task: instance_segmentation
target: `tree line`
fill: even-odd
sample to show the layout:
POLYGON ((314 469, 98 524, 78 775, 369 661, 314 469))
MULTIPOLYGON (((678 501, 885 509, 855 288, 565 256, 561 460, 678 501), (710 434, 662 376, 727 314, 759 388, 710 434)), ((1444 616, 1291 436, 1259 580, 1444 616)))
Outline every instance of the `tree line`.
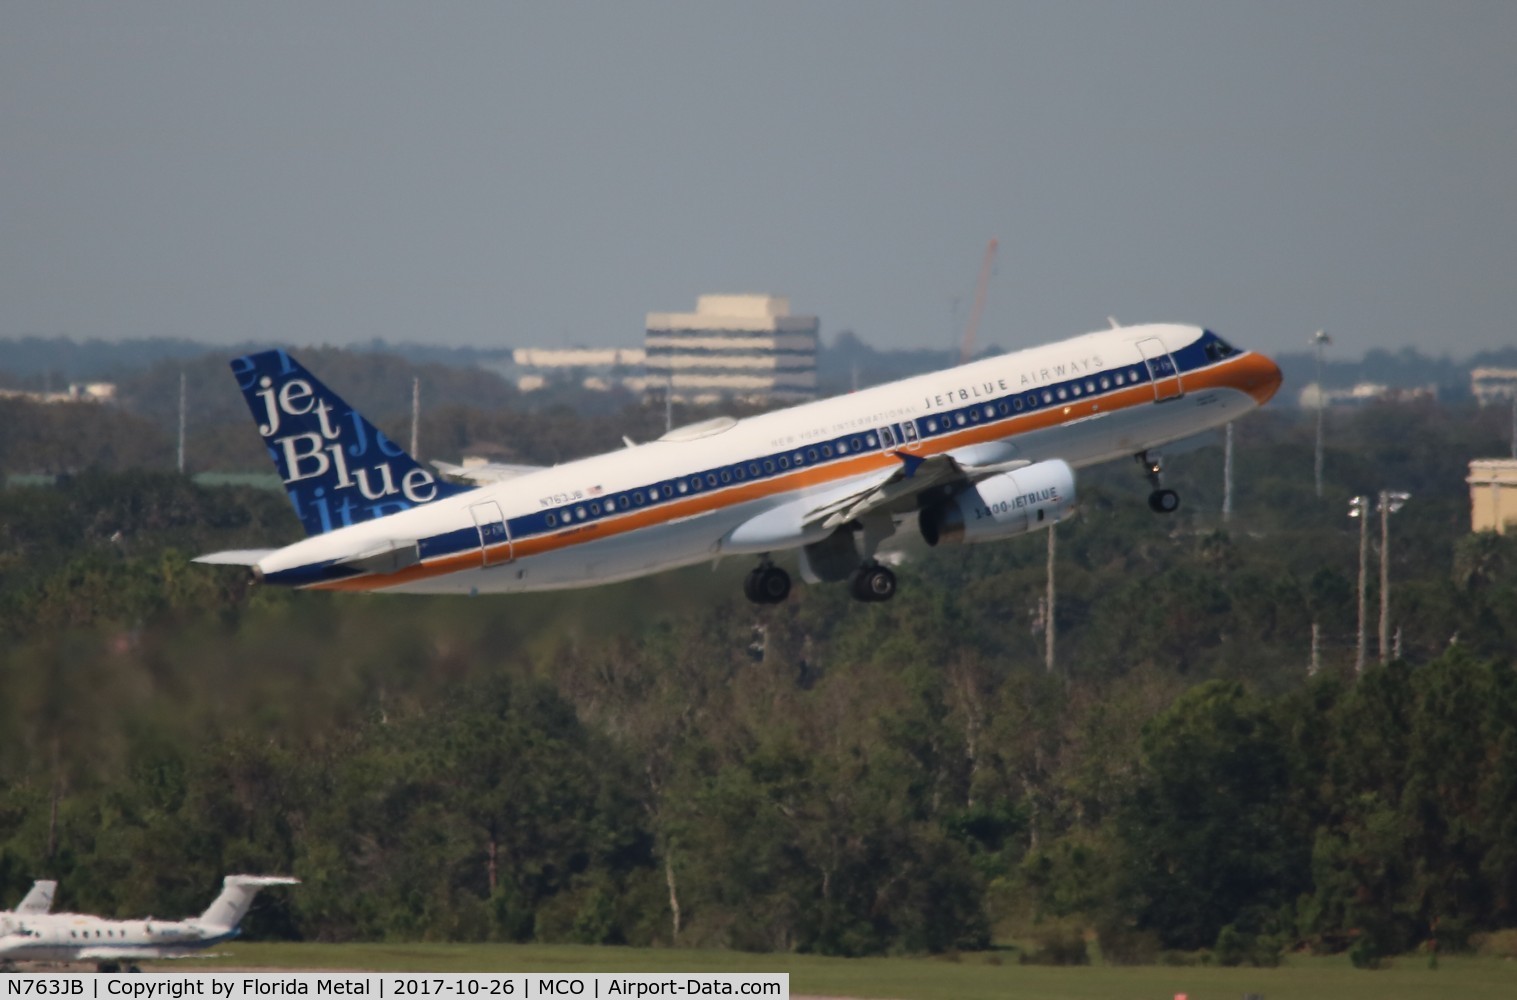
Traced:
MULTIPOLYGON (((1043 669, 1042 538, 911 555, 895 602, 860 606, 836 588, 799 588, 787 605, 757 610, 741 599, 739 560, 595 590, 494 598, 339 596, 255 588, 239 571, 189 565, 196 552, 292 541, 299 529, 278 493, 196 484, 167 472, 111 471, 110 449, 93 445, 99 467, 53 485, 0 490, 0 905, 13 904, 32 877, 58 877, 63 906, 118 915, 199 913, 227 871, 293 872, 305 882, 254 914, 250 933, 322 940, 529 940, 708 946, 847 954, 944 951, 1016 942, 1027 955, 1077 960, 1091 934, 1109 959, 1137 961, 1208 948, 1227 961, 1271 962, 1293 948, 1349 953, 1363 963, 1436 940, 1447 950, 1517 921, 1517 692, 1512 681, 1517 554, 1508 538, 1468 535, 1462 462, 1500 447, 1501 423, 1471 410, 1379 408, 1334 420, 1327 503, 1312 497, 1310 427, 1271 413, 1241 424, 1234 520, 1219 521, 1220 455, 1210 449, 1171 462, 1187 507, 1169 520, 1146 511, 1141 477, 1120 466, 1081 475, 1082 514, 1059 529, 1058 669, 1043 669), (1385 486, 1410 489, 1415 499, 1393 522, 1392 603, 1403 659, 1353 674, 1357 529, 1342 514, 1347 495, 1385 486), (1311 625, 1325 638, 1312 674, 1311 625)), ((110 441, 112 426, 81 427, 80 441, 110 441)), ((521 415, 464 413, 482 426, 521 415)))

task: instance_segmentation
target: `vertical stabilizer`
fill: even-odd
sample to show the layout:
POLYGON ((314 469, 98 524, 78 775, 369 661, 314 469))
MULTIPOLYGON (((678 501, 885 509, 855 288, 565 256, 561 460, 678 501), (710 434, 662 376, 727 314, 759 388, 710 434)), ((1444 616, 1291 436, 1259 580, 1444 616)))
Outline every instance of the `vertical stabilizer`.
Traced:
POLYGON ((221 893, 199 919, 201 926, 225 930, 234 929, 244 917, 259 890, 267 886, 299 884, 299 879, 285 877, 238 875, 227 875, 224 880, 224 887, 221 893))
POLYGON ((50 911, 56 891, 57 882, 50 880, 37 880, 26 895, 17 906, 14 912, 18 914, 29 914, 34 915, 45 914, 50 911))
POLYGON ((462 492, 465 488, 438 479, 284 351, 276 350, 236 358, 230 364, 259 432, 282 479, 291 502, 309 536, 385 516, 462 492))

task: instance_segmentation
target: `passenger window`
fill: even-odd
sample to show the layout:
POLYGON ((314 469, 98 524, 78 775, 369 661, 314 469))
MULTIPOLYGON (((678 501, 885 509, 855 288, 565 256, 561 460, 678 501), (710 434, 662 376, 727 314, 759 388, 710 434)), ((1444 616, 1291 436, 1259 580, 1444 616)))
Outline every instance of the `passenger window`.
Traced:
POLYGON ((1071 387, 1071 391, 1073 395, 1077 397, 1081 395, 1081 387, 1079 383, 1074 383, 1071 387))
POLYGON ((684 494, 688 492, 690 488, 690 484, 683 480, 677 481, 677 488, 679 493, 684 494))
POLYGON ((746 477, 746 469, 741 465, 733 466, 732 473, 737 481, 743 481, 746 477))
POLYGON ((640 490, 634 492, 633 497, 634 503, 639 506, 645 505, 645 497, 643 492, 640 490))
POLYGON ((971 422, 977 423, 980 419, 980 413, 978 409, 974 408, 969 411, 968 418, 971 422))
POLYGON ((1024 407, 1023 400, 1019 397, 1017 397, 1012 400, 1012 408, 1019 413, 1024 407))
POLYGON ((1096 390, 1096 386, 1094 380, 1087 380, 1085 384, 1086 391, 1093 394, 1096 390))
POLYGON ((984 414, 987 419, 994 417, 994 408, 988 404, 984 408, 984 414))
POLYGON ((963 426, 967 423, 965 414, 962 412, 957 412, 954 417, 955 423, 959 426, 963 426))
POLYGON ((1125 379, 1123 373, 1117 372, 1114 377, 1115 383, 1117 386, 1121 386, 1125 383, 1125 379))
POLYGON ((850 439, 851 446, 854 451, 858 451, 861 446, 860 438, 856 436, 850 439))
POLYGON ((818 452, 816 448, 811 448, 807 450, 806 457, 809 462, 814 463, 818 460, 818 452))
POLYGON ((833 454, 833 450, 830 444, 824 444, 821 449, 822 457, 825 459, 831 458, 833 454))
POLYGON ((931 418, 927 420, 927 429, 928 433, 935 433, 938 429, 937 419, 931 418))
POLYGON ((787 470, 790 464, 788 456, 780 456, 778 460, 779 466, 781 470, 787 470))
POLYGON ((1102 391, 1111 388, 1111 382, 1109 376, 1102 376, 1100 380, 1100 384, 1102 391))
POLYGON ((1042 393, 1042 403, 1048 404, 1052 402, 1053 396, 1049 390, 1044 390, 1042 393))
POLYGON ((593 516, 599 515, 601 511, 599 502, 592 502, 590 505, 590 514, 593 516))
POLYGON ((775 462, 771 459, 766 459, 764 462, 764 469, 767 474, 772 474, 775 470, 775 462))
POLYGON ((760 474, 760 468, 758 462, 751 462, 748 466, 749 474, 754 477, 758 477, 760 474))
POLYGON ((867 435, 865 439, 866 445, 870 448, 875 448, 877 441, 875 434, 871 434, 867 435))
POLYGON ((555 527, 557 523, 557 519, 556 515, 552 513, 548 513, 546 516, 546 523, 549 528, 555 527))
POLYGON ((575 507, 575 517, 579 520, 584 520, 588 515, 584 506, 575 507))
POLYGON ((849 447, 847 442, 840 440, 837 445, 837 452, 839 455, 843 455, 847 453, 849 447))
POLYGON ((1003 416, 1008 415, 1009 411, 1008 404, 1004 401, 997 404, 999 413, 1003 416))
POLYGON ((1068 395, 1066 388, 1061 386, 1057 391, 1057 395, 1060 400, 1066 399, 1068 395))

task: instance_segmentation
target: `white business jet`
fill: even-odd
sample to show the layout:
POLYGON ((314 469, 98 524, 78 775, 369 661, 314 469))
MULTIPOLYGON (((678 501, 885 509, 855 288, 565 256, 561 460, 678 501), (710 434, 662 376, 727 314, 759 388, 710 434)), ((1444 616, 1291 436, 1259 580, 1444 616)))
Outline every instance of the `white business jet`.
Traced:
POLYGON ((221 894, 201 916, 180 921, 142 920, 111 920, 89 915, 66 913, 16 915, 0 937, 0 963, 94 961, 104 966, 143 960, 191 957, 197 952, 238 935, 238 927, 260 888, 299 883, 295 878, 265 876, 228 875, 221 894))
POLYGON ((790 591, 790 575, 772 561, 775 554, 798 549, 800 571, 808 582, 849 580, 852 595, 863 601, 886 601, 897 590, 894 573, 875 559, 880 543, 900 531, 919 533, 930 545, 969 544, 1010 537, 1051 526, 1073 512, 1076 467, 1135 456, 1154 488, 1148 503, 1159 514, 1177 510, 1180 498, 1162 486, 1159 447, 1225 424, 1266 403, 1282 383, 1279 368, 1262 354, 1237 349, 1207 329, 1181 325, 1146 325, 1106 330, 743 420, 719 418, 674 430, 655 441, 548 468, 479 469, 468 486, 445 480, 420 465, 282 350, 237 358, 231 366, 308 537, 282 548, 220 552, 198 558, 203 563, 246 565, 263 582, 326 590, 426 593, 519 592, 592 586, 728 556, 755 557, 744 591, 754 603, 781 603, 790 591))

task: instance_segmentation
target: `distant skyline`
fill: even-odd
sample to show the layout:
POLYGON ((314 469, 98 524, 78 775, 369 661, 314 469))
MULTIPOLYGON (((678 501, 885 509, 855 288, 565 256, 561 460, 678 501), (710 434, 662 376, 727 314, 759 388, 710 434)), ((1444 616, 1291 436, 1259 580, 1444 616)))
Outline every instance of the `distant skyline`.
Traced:
POLYGON ((1345 357, 1380 347, 1460 356, 1517 342, 1517 5, 1509 3, 1218 3, 564 2, 551 4, 324 2, 225 5, 10 1, 0 25, 0 335, 350 344, 374 339, 449 345, 615 346, 640 343, 644 313, 690 311, 699 293, 766 292, 788 297, 795 312, 819 315, 825 339, 849 328, 876 347, 949 349, 965 326, 986 241, 1001 241, 978 340, 1012 348, 1105 327, 1106 320, 1199 322, 1250 348, 1297 352, 1323 327, 1345 357))

